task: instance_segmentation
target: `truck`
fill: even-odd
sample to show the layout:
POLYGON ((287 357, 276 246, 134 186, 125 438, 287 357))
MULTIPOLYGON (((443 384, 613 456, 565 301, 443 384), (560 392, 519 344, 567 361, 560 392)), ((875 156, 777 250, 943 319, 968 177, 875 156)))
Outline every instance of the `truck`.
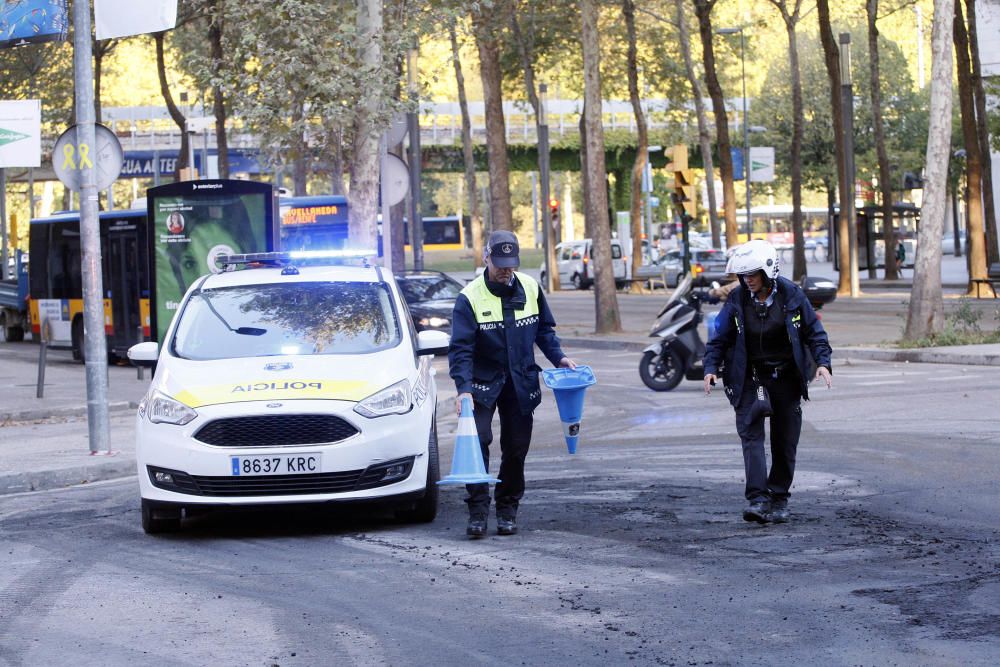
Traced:
POLYGON ((29 291, 28 268, 28 255, 17 249, 14 254, 14 278, 0 280, 0 340, 15 342, 22 341, 26 330, 29 325, 28 299, 29 291))

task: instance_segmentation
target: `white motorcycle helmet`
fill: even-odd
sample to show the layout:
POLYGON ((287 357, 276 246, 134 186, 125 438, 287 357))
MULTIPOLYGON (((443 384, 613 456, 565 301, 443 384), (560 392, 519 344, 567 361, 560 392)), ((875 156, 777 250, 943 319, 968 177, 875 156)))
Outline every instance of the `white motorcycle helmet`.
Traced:
POLYGON ((773 282, 777 277, 779 272, 779 267, 777 251, 771 243, 761 239, 754 239, 735 248, 727 263, 726 271, 731 274, 735 274, 740 277, 762 271, 769 282, 773 282))

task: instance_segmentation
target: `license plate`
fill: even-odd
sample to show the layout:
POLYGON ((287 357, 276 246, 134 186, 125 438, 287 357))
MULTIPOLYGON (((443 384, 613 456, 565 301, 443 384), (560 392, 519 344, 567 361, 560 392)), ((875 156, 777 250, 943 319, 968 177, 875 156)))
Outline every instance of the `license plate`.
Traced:
POLYGON ((321 453, 299 453, 295 454, 283 454, 261 455, 231 456, 231 476, 284 475, 318 473, 322 471, 321 460, 321 453))

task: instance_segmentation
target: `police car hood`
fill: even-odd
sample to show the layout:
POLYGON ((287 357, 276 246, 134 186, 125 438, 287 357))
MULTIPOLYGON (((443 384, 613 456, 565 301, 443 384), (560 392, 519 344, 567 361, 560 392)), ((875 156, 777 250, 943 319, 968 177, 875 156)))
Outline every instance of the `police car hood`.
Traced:
POLYGON ((413 357, 400 352, 403 345, 390 352, 385 350, 371 354, 255 357, 204 361, 171 358, 167 364, 161 364, 163 374, 158 379, 158 389, 191 408, 209 405, 268 400, 337 400, 357 402, 403 379, 407 368, 413 368, 413 357))

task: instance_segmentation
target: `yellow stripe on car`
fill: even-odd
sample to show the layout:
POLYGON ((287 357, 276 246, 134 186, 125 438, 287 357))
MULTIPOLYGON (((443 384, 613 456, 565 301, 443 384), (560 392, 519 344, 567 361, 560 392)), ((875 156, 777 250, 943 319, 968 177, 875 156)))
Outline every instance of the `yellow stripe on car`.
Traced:
POLYGON ((279 400, 310 399, 360 401, 379 389, 366 381, 359 381, 311 379, 299 380, 275 380, 243 382, 199 386, 177 392, 175 398, 189 407, 196 408, 207 405, 264 400, 279 400))

